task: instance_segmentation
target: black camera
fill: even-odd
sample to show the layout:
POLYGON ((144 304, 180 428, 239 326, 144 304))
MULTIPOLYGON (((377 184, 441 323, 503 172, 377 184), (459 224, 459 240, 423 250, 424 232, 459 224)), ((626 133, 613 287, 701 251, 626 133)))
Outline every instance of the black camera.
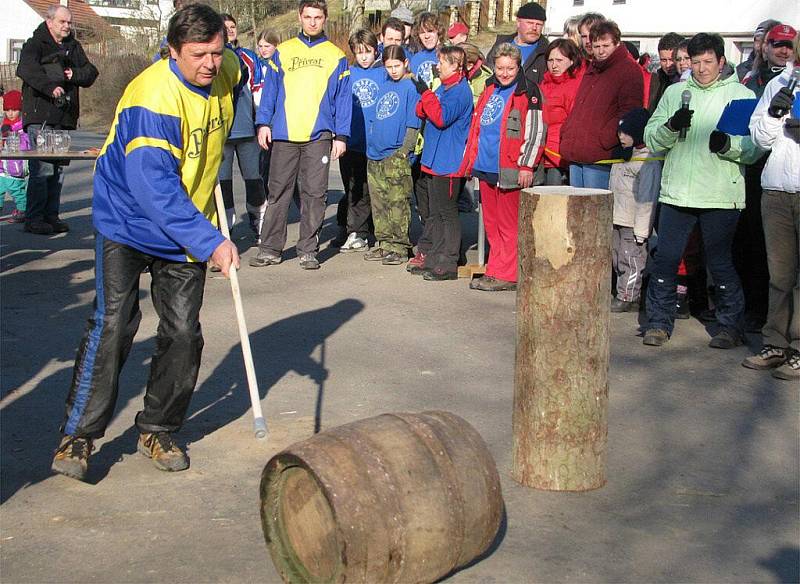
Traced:
POLYGON ((68 109, 70 105, 71 101, 71 97, 68 95, 63 95, 54 99, 55 106, 61 109, 68 109))

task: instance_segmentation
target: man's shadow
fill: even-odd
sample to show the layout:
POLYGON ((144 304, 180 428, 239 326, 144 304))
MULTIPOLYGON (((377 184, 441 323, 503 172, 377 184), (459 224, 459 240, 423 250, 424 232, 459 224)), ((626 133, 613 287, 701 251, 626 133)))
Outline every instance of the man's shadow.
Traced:
MULTIPOLYGON (((276 322, 250 334, 250 342, 262 401, 273 386, 290 371, 310 378, 317 386, 316 417, 315 426, 319 429, 324 392, 324 383, 329 374, 324 362, 326 340, 348 321, 364 309, 364 303, 354 299, 344 299, 328 307, 295 315, 276 322), (320 360, 313 359, 317 347, 320 347, 320 360)), ((188 445, 199 440, 245 415, 251 408, 241 348, 238 342, 215 368, 213 372, 196 389, 183 427, 178 435, 180 442, 188 445)), ((121 435, 106 443, 93 457, 94 469, 89 480, 96 483, 107 474, 111 466, 125 454, 133 454, 136 449, 136 428, 132 426, 121 435)))

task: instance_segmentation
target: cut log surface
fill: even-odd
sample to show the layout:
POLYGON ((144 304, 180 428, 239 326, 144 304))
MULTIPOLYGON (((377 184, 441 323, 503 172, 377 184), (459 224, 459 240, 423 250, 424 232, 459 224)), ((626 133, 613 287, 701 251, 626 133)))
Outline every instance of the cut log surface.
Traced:
POLYGON ((504 509, 496 466, 480 435, 464 420, 448 412, 426 412, 418 414, 385 414, 328 430, 290 447, 273 457, 263 470, 261 485, 261 517, 266 542, 278 571, 286 582, 433 582, 473 560, 488 549, 497 535, 504 509))
POLYGON ((547 490, 583 491, 601 487, 606 481, 607 420, 612 212, 612 195, 610 191, 564 187, 536 187, 524 193, 520 200, 518 255, 517 334, 513 424, 513 478, 524 485, 547 490))

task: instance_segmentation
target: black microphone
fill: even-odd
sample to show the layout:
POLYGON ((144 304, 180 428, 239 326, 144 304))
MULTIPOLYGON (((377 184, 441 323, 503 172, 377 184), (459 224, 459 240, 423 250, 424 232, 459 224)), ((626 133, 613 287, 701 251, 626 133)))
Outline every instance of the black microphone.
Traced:
POLYGON ((800 66, 793 67, 793 69, 788 86, 789 91, 793 93, 797 85, 800 80, 800 66))
MULTIPOLYGON (((691 92, 687 89, 682 92, 681 97, 681 109, 688 110, 691 98, 691 92)), ((680 129, 678 141, 685 141, 688 128, 684 127, 680 129)))

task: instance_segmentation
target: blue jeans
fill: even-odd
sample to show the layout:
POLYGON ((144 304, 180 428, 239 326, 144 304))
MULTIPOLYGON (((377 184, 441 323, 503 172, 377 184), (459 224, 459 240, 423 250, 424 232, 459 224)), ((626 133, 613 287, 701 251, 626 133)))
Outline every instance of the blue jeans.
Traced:
POLYGON ((570 164, 569 171, 570 186, 576 187, 608 189, 611 165, 585 164, 570 164))
POLYGON ((658 224, 658 242, 647 292, 647 330, 660 329, 672 335, 677 304, 677 270, 689 236, 695 225, 699 223, 705 251, 707 265, 711 272, 716 290, 716 317, 719 324, 733 335, 742 334, 745 304, 741 283, 733 264, 731 249, 740 211, 736 209, 705 209, 682 207, 662 204, 658 224))

